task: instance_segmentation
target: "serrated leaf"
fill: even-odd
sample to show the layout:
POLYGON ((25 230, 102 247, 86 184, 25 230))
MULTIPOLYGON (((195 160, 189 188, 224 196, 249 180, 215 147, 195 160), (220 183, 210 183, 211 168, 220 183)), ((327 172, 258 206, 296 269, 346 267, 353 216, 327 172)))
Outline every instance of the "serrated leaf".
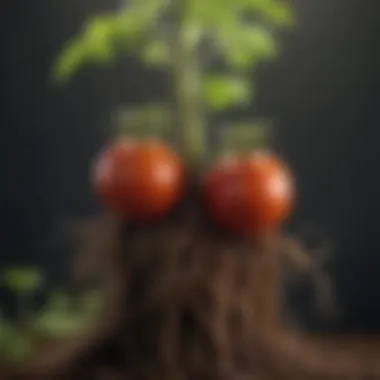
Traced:
POLYGON ((15 292, 24 292, 35 291, 41 286, 44 279, 43 273, 39 269, 31 267, 9 267, 2 271, 2 283, 10 289, 15 292))
POLYGON ((252 85, 249 80, 245 78, 224 76, 220 75, 211 75, 204 78, 202 82, 202 98, 207 105, 214 110, 219 111, 228 109, 249 102, 251 98, 251 89, 252 85))

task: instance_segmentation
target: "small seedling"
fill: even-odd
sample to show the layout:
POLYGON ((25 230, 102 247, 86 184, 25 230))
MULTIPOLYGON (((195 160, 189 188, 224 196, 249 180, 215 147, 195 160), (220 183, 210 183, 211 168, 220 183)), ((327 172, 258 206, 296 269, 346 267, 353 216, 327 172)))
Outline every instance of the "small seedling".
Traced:
POLYGON ((0 364, 16 364, 23 361, 32 351, 32 342, 29 336, 26 336, 24 331, 21 330, 16 326, 9 321, 4 318, 0 318, 0 364))
POLYGON ((39 269, 31 267, 8 267, 2 271, 1 279, 4 286, 16 295, 17 298, 18 308, 17 312, 19 320, 25 322, 30 315, 33 309, 32 300, 34 293, 42 286, 44 279, 42 272, 39 269))
POLYGON ((60 338, 69 336, 81 330, 96 314, 100 307, 102 298, 100 292, 90 290, 81 295, 82 303, 80 310, 74 307, 74 300, 67 293, 59 291, 52 293, 47 304, 39 312, 32 320, 33 330, 40 336, 50 339, 60 338))
POLYGON ((33 306, 32 302, 34 293, 42 286, 44 279, 42 272, 36 268, 28 267, 8 267, 1 272, 1 283, 16 296, 18 305, 17 312, 17 319, 21 324, 15 323, 2 317, 0 320, 0 360, 10 364, 16 364, 23 361, 27 355, 31 353, 33 341, 33 334, 29 329, 29 324, 31 316, 33 312, 33 306))

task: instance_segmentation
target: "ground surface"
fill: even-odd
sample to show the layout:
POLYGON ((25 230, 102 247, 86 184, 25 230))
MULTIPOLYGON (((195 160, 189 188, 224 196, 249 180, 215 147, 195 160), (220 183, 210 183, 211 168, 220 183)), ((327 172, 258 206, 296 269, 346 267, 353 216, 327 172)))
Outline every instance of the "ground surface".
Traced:
MULTIPOLYGON (((332 356, 346 357, 349 360, 353 360, 361 362, 365 366, 367 362, 369 366, 380 366, 380 334, 341 334, 337 335, 325 334, 311 335, 313 334, 302 337, 316 349, 325 355, 329 356, 330 352, 332 356)), ((4 366, 0 368, 0 380, 11 380, 12 378, 10 368, 5 368, 4 366)))

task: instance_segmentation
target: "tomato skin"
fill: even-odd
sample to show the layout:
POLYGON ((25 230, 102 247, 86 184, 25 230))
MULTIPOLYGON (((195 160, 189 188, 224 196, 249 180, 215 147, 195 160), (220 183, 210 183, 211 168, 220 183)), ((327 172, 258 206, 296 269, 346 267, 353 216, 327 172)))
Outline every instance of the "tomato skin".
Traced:
POLYGON ((183 190, 184 180, 184 171, 181 161, 173 151, 158 141, 135 142, 130 140, 118 141, 110 146, 100 155, 95 164, 94 171, 94 185, 99 199, 111 210, 135 220, 147 220, 159 217, 169 212, 179 198, 183 190))
POLYGON ((207 174, 204 185, 204 195, 206 206, 210 215, 224 228, 246 234, 250 234, 275 230, 284 221, 291 211, 293 196, 293 182, 289 171, 279 158, 265 152, 257 152, 247 157, 231 158, 217 163, 207 174))

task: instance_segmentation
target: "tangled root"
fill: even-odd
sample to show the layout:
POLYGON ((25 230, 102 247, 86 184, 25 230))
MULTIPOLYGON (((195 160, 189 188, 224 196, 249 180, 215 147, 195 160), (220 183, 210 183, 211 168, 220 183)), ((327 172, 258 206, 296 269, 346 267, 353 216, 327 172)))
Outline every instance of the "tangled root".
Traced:
POLYGON ((89 239, 93 242, 102 237, 103 245, 96 244, 98 270, 107 294, 103 311, 95 324, 68 342, 57 343, 56 347, 41 351, 26 369, 29 378, 38 373, 38 379, 105 379, 114 380, 125 378, 143 380, 192 379, 202 380, 247 379, 272 380, 380 380, 380 351, 375 352, 374 359, 347 348, 324 344, 290 330, 282 330, 278 325, 279 302, 279 264, 281 257, 287 256, 305 272, 313 273, 312 260, 300 250, 295 240, 268 237, 260 241, 243 241, 219 232, 202 212, 196 202, 185 205, 159 224, 140 225, 111 219, 89 239))

